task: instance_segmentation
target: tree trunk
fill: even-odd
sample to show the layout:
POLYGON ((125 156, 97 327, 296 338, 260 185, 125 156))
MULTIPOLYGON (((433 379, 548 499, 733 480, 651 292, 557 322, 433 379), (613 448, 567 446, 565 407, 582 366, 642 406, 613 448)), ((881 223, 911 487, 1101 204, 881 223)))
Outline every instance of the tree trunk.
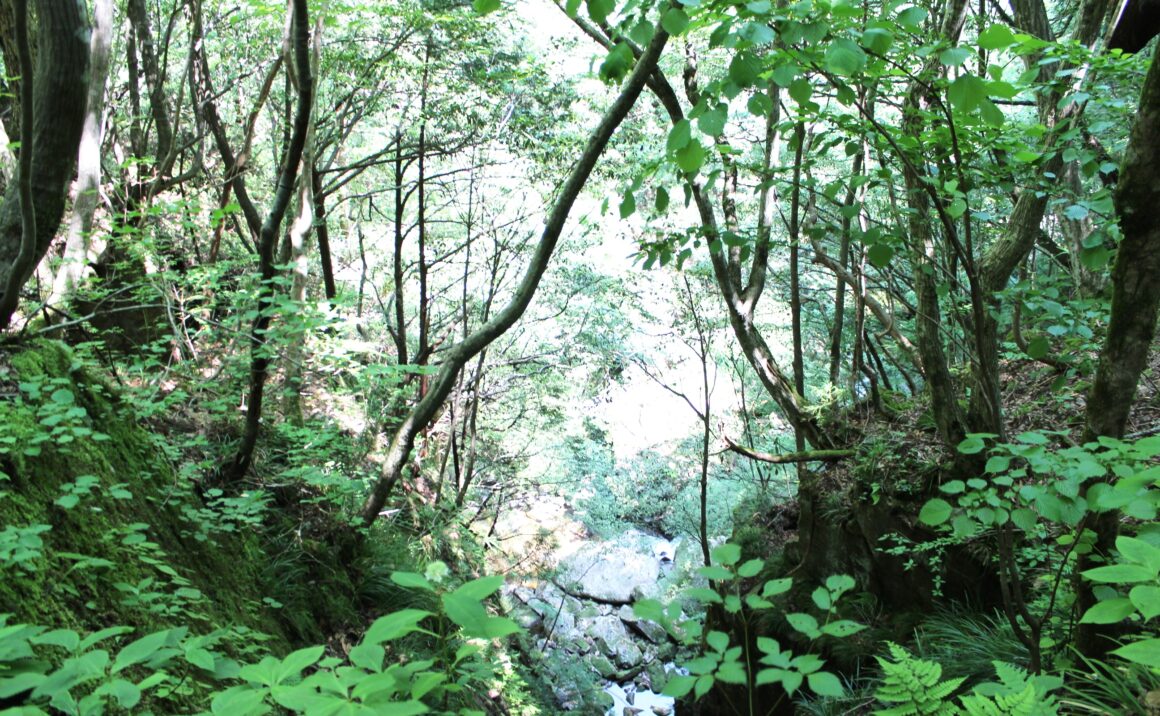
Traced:
POLYGON ((545 228, 522 280, 509 303, 494 317, 462 341, 447 350, 438 373, 432 377, 428 392, 411 410, 396 431, 382 466, 380 475, 362 509, 362 523, 368 527, 376 520, 391 491, 402 475, 417 437, 430 423, 454 387, 458 375, 465 364, 518 321, 530 303, 546 270, 571 209, 612 135, 630 111, 646 82, 655 70, 657 61, 667 42, 668 34, 658 22, 648 47, 638 61, 617 98, 605 113, 562 187, 547 219, 545 228))
POLYGON ((67 301, 84 275, 87 265, 93 258, 91 235, 94 215, 98 204, 101 179, 101 145, 103 133, 102 121, 104 109, 110 50, 113 37, 113 0, 95 0, 90 49, 90 82, 87 107, 78 151, 76 193, 63 254, 63 261, 54 278, 52 292, 46 303, 52 307, 67 301))
MULTIPOLYGON (((1115 197, 1115 203, 1123 236, 1113 271, 1111 313, 1106 341, 1100 355, 1097 371, 1087 402, 1087 424, 1085 442, 1103 436, 1118 438, 1123 436, 1140 377, 1146 366, 1155 332, 1160 295, 1160 224, 1155 219, 1155 208, 1160 205, 1160 101, 1160 49, 1158 45, 1144 84, 1136 120, 1126 152, 1115 197)), ((1104 637, 1110 632, 1105 625, 1079 624, 1076 647, 1088 658, 1100 658, 1115 644, 1104 637)), ((1092 529, 1098 534, 1093 556, 1107 556, 1114 545, 1119 526, 1119 512, 1113 511, 1099 515, 1092 529)), ((1077 604, 1081 614, 1097 602, 1088 582, 1079 582, 1077 604)), ((1094 564, 1085 554, 1076 568, 1077 573, 1094 564)))
POLYGON ((0 289, 6 293, 0 299, 0 325, 7 325, 18 301, 18 292, 46 253, 60 223, 66 204, 68 186, 72 178, 84 121, 88 84, 88 27, 80 4, 72 0, 39 0, 34 4, 38 21, 38 48, 33 99, 32 168, 28 178, 32 197, 32 212, 35 216, 35 235, 31 237, 29 260, 18 266, 22 242, 22 221, 18 186, 25 178, 11 183, 0 206, 0 289))
MULTIPOLYGON (((265 335, 271 323, 275 285, 274 248, 292 196, 296 177, 307 139, 314 91, 314 80, 311 69, 309 41, 309 21, 306 0, 293 0, 293 50, 299 87, 298 102, 293 124, 293 131, 283 162, 270 209, 259 231, 259 268, 261 280, 256 316, 250 332, 251 361, 250 384, 245 425, 241 443, 236 454, 223 470, 223 481, 231 484, 239 482, 248 472, 259 433, 265 385, 271 360, 270 349, 265 343, 265 335)), ((240 199, 244 194, 244 184, 235 181, 235 193, 240 199)))

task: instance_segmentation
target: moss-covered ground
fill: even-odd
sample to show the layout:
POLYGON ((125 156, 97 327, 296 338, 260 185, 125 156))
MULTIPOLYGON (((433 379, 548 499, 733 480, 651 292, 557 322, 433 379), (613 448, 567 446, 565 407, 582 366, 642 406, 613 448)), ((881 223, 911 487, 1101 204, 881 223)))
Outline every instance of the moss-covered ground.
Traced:
POLYGON ((0 579, 0 612, 12 615, 8 620, 86 632, 123 624, 145 633, 179 624, 208 632, 228 624, 270 636, 269 647, 278 653, 297 643, 322 640, 336 613, 356 614, 354 604, 334 604, 318 595, 353 595, 348 576, 321 545, 305 561, 327 565, 329 578, 345 582, 343 589, 319 589, 320 584, 288 585, 287 579, 317 580, 317 572, 293 568, 284 552, 272 558, 269 537, 280 529, 218 530, 213 523, 217 516, 205 506, 190 484, 182 484, 157 437, 140 427, 133 410, 104 376, 60 343, 37 341, 0 352, 0 557, 5 572, 0 579), (279 575, 269 566, 281 558, 293 574, 279 575), (306 595, 302 599, 277 600, 280 592, 306 595))

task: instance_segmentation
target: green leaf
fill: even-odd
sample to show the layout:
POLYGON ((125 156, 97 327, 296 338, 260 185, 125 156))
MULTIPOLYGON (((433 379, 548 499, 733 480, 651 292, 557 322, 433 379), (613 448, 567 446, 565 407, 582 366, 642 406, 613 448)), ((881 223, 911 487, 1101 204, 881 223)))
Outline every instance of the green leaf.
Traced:
POLYGON ((636 203, 634 194, 631 192, 626 192, 619 206, 619 214, 621 219, 625 219, 627 218, 636 212, 636 203))
POLYGON ((811 597, 816 606, 823 611, 827 611, 833 606, 829 591, 823 587, 819 587, 812 592, 811 597))
POLYGON ((1131 662, 1142 664, 1152 668, 1160 668, 1160 639, 1152 638, 1132 643, 1110 652, 1131 662))
POLYGON ((873 244, 867 251, 867 257, 871 264, 876 268, 882 269, 888 266, 893 258, 894 254, 894 249, 886 244, 873 244))
POLYGON ((757 575, 764 567, 764 561, 759 559, 753 559, 747 561, 739 566, 737 572, 740 577, 745 578, 749 578, 757 575))
POLYGON ((810 638, 816 638, 820 633, 817 620, 811 615, 803 613, 792 613, 786 615, 786 619, 790 624, 792 628, 810 638))
POLYGON ((701 132, 713 137, 719 137, 723 133, 727 118, 727 109, 725 105, 721 104, 701 114, 698 120, 698 126, 701 132))
POLYGON ((786 577, 767 581, 764 586, 762 592, 762 597, 769 597, 779 595, 788 591, 792 586, 792 578, 786 577))
POLYGON ((965 113, 973 112, 987 96, 986 82, 973 74, 963 74, 954 80, 948 89, 948 99, 955 108, 965 113))
POLYGON ((664 212, 669 205, 670 198, 666 189, 662 187, 658 187, 656 191, 654 206, 656 211, 660 213, 664 212))
POLYGON ((720 603, 723 601, 721 597, 718 593, 711 589, 701 587, 699 588, 691 588, 686 591, 686 595, 703 603, 720 603))
POLYGON ((729 640, 728 635, 722 632, 716 630, 708 632, 705 638, 708 645, 717 652, 724 652, 728 648, 729 640))
POLYGON ((688 694, 693 688, 697 680, 697 677, 682 675, 673 675, 667 682, 662 690, 662 694, 668 696, 676 698, 681 698, 688 694))
POLYGON ((774 83, 780 87, 788 87, 800 73, 800 67, 793 63, 785 63, 777 66, 772 72, 771 77, 774 83))
POLYGON ((1130 583, 1149 582, 1156 578, 1155 571, 1145 566, 1133 564, 1116 564, 1089 569, 1083 572, 1083 576, 1091 581, 1103 583, 1130 583))
POLYGON ((939 60, 943 65, 950 66, 959 66, 963 64, 970 58, 972 53, 968 48, 960 47, 944 49, 939 55, 939 60))
POLYGON ((325 646, 318 645, 297 650, 289 654, 280 663, 276 683, 280 684, 285 683, 300 676, 304 670, 318 662, 322 657, 325 651, 325 646))
POLYGON ((224 716, 247 716, 251 714, 266 713, 270 710, 262 706, 268 689, 257 689, 244 685, 238 685, 220 693, 213 698, 211 709, 213 714, 220 714, 224 716))
POLYGON ((1018 527, 1026 532, 1033 532, 1037 524, 1037 515, 1033 510, 1025 508, 1015 509, 1011 514, 1011 521, 1018 527))
POLYGON ((962 454, 976 454, 982 451, 987 446, 981 434, 972 434, 959 443, 957 447, 958 452, 962 454))
POLYGON ((728 72, 729 78, 739 87, 743 88, 753 85, 758 79, 760 68, 760 61, 749 52, 744 50, 736 53, 730 63, 728 72))
POLYGON ((501 5, 500 0, 473 0, 473 7, 476 13, 482 15, 486 15, 499 9, 501 5))
POLYGON ((978 38, 978 43, 981 48, 989 50, 996 50, 1005 48, 1015 43, 1015 37, 1013 32, 1006 26, 997 24, 993 24, 981 33, 978 38))
POLYGON ((690 122, 686 119, 680 119, 672 128, 669 132, 666 145, 667 151, 671 153, 676 152, 685 147, 690 143, 692 135, 690 122))
POLYGON ((711 550, 711 557, 714 562, 728 566, 734 565, 740 560, 741 554, 741 549, 739 545, 727 542, 716 547, 711 550))
POLYGON ((618 81, 626 75, 633 61, 632 49, 626 42, 618 42, 609 52, 599 69, 599 74, 602 80, 611 82, 618 81))
POLYGON ((1135 608, 1130 599, 1121 597, 1102 601, 1088 609, 1081 619, 1080 623, 1107 624, 1118 623, 1135 612, 1135 608))
POLYGON ((391 573, 390 580, 395 583, 406 588, 416 588, 431 592, 435 591, 434 586, 422 575, 416 573, 396 571, 391 573))
POLYGON ((863 47, 879 55, 884 54, 888 51, 892 44, 894 39, 893 35, 888 29, 877 27, 870 27, 863 31, 861 43, 863 47))
POLYGON ((615 7, 615 0, 586 0, 589 15, 592 20, 598 24, 603 24, 614 9, 615 7))
POLYGON ((1036 360, 1041 359, 1048 355, 1051 349, 1051 345, 1049 339, 1044 336, 1037 336, 1028 342, 1026 352, 1029 357, 1036 360))
POLYGON ((853 76, 862 70, 867 62, 867 58, 864 50, 851 40, 847 38, 838 38, 830 43, 826 50, 825 57, 825 62, 828 69, 836 74, 844 76, 853 76))
POLYGON ((1160 548, 1140 539, 1128 536, 1119 536, 1116 540, 1116 548, 1125 560, 1148 567, 1154 573, 1160 573, 1160 548))
POLYGON ((933 526, 939 525, 947 521, 950 517, 953 511, 953 507, 947 502, 939 498, 934 498, 925 503, 921 509, 918 518, 922 523, 933 526))
POLYGON ((806 678, 806 682, 809 688, 819 696, 840 698, 845 695, 845 689, 838 677, 829 672, 821 671, 809 674, 806 678))
POLYGON ((898 23, 904 27, 912 31, 917 31, 922 29, 922 25, 926 20, 929 14, 925 8, 917 6, 912 6, 903 10, 898 17, 898 23))
POLYGON ((698 141, 692 141, 683 148, 677 151, 675 157, 678 167, 683 171, 689 174, 694 175, 698 173, 704 162, 705 158, 705 153, 703 148, 698 141))
POLYGON ((712 565, 710 566, 703 566, 697 569, 697 573, 701 576, 714 581, 728 580, 733 577, 733 573, 726 568, 719 565, 712 565))
POLYGON ((78 633, 72 630, 66 629, 56 629, 30 638, 29 642, 33 644, 59 646, 71 652, 76 651, 80 641, 80 637, 78 633))
POLYGON ((376 619, 364 634, 363 643, 380 644, 386 641, 390 641, 420 630, 418 626, 419 622, 428 617, 433 616, 432 612, 415 609, 404 609, 376 619))
POLYGON ((767 116, 772 109, 773 104, 769 96, 762 92, 755 92, 749 99, 747 105, 747 109, 749 113, 755 116, 767 116))
POLYGON ((119 652, 110 673, 116 673, 132 665, 144 662, 151 658, 167 644, 172 630, 166 630, 147 635, 128 644, 119 652))
POLYGON ((800 105, 804 104, 809 101, 812 95, 813 89, 811 82, 806 77, 800 77, 793 80, 789 85, 788 91, 792 99, 800 105))
POLYGON ((1146 621, 1160 615, 1160 586, 1150 585, 1139 585, 1132 588, 1129 595, 1130 600, 1135 607, 1143 616, 1146 621))
POLYGON ((714 677, 710 675, 699 676, 694 687, 694 695, 696 699, 700 699, 711 690, 715 681, 714 677))
POLYGON ((680 35, 688 28, 690 21, 686 12, 679 8, 670 8, 664 15, 662 19, 662 26, 666 32, 674 36, 680 35))
POLYGON ((442 600, 447 617, 462 628, 465 634, 472 637, 485 637, 487 630, 486 624, 488 617, 487 611, 479 600, 470 596, 456 592, 443 595, 442 600))
POLYGON ((859 632, 867 628, 865 625, 849 620, 838 620, 825 624, 819 630, 824 634, 840 638, 846 637, 859 632))

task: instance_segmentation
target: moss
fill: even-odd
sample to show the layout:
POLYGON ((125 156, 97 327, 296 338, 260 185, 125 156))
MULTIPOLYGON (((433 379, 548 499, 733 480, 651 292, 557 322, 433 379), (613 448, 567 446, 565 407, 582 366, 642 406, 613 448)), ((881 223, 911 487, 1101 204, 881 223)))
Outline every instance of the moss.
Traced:
POLYGON ((130 406, 119 400, 113 387, 58 342, 38 341, 0 358, 0 449, 0 467, 8 481, 0 484, 0 522, 9 545, 18 531, 47 527, 35 556, 16 566, 5 560, 0 589, 0 611, 13 613, 14 620, 87 631, 122 623, 146 632, 181 624, 206 632, 222 626, 241 626, 273 635, 275 651, 287 649, 290 641, 276 616, 262 603, 266 593, 263 577, 264 552, 255 533, 216 536, 199 542, 185 513, 196 498, 180 485, 153 436, 138 427, 130 406), (53 427, 58 428, 52 440, 37 443, 53 427), (87 491, 77 486, 92 481, 87 491))

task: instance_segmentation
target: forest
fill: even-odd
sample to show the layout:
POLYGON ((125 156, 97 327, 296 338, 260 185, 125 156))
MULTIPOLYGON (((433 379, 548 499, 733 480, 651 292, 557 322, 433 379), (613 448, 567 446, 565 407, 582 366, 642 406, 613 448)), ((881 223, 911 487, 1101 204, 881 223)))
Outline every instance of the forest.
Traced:
POLYGON ((1154 351, 1160 276, 1160 3, 1150 0, 45 0, 0 0, 0 648, 0 716, 134 714, 476 715, 1017 715, 1160 714, 1160 356, 1154 351))

